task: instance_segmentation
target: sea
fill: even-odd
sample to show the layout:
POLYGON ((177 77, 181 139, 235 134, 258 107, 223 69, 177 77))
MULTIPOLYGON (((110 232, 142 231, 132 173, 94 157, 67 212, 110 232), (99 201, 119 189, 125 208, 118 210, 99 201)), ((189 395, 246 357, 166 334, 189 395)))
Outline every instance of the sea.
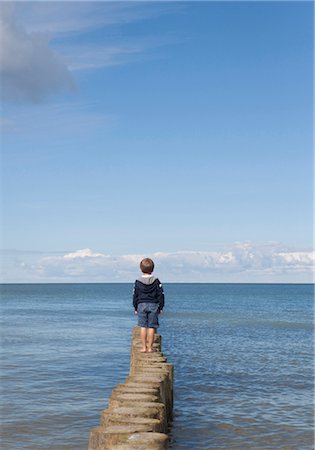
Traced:
MULTIPOLYGON (((314 373, 313 316, 314 286, 309 284, 165 284, 166 307, 160 321, 163 351, 175 368, 174 417, 170 430, 170 450, 255 449, 312 450, 314 446, 314 373)), ((132 306, 132 284, 1 284, 1 450, 87 450, 90 429, 99 425, 100 412, 105 409, 113 388, 128 376, 131 334, 136 321, 132 306)))

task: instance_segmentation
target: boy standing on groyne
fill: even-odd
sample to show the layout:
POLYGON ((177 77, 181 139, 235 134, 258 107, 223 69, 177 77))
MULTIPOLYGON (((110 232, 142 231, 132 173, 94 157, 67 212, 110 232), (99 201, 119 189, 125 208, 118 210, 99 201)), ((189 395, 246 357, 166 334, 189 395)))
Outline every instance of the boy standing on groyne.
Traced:
POLYGON ((138 316, 138 326, 142 328, 140 332, 142 345, 141 352, 147 352, 152 353, 153 351, 154 334, 159 325, 158 316, 163 310, 164 304, 164 294, 163 287, 160 281, 152 275, 154 268, 154 262, 149 258, 145 258, 140 263, 140 268, 142 272, 142 276, 135 281, 133 293, 133 304, 135 312, 138 316), (147 338, 148 340, 148 349, 147 346, 147 338))

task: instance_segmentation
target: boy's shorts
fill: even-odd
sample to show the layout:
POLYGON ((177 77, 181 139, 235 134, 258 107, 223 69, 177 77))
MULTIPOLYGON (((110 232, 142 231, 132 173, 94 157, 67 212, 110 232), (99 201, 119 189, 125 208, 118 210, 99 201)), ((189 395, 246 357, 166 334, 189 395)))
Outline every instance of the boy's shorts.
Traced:
POLYGON ((158 317, 158 313, 159 305, 155 303, 140 303, 137 308, 138 318, 138 326, 140 327, 151 328, 158 328, 159 326, 158 317))

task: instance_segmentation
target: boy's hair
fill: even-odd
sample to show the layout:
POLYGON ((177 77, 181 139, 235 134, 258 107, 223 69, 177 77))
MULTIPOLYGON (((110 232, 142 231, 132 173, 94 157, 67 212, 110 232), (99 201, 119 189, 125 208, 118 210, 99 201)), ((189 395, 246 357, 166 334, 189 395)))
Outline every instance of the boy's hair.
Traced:
POLYGON ((140 268, 143 273, 151 274, 153 272, 154 268, 154 262, 149 258, 144 258, 140 263, 140 268))

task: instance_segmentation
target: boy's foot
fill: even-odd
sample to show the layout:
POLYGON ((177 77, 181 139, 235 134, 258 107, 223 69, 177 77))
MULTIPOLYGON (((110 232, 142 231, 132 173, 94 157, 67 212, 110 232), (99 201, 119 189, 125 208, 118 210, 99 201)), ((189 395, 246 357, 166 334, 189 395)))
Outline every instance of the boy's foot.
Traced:
POLYGON ((149 348, 148 351, 149 353, 153 353, 155 350, 153 348, 149 348))
POLYGON ((142 353, 146 353, 147 349, 146 351, 146 348, 143 348, 139 351, 142 353))

